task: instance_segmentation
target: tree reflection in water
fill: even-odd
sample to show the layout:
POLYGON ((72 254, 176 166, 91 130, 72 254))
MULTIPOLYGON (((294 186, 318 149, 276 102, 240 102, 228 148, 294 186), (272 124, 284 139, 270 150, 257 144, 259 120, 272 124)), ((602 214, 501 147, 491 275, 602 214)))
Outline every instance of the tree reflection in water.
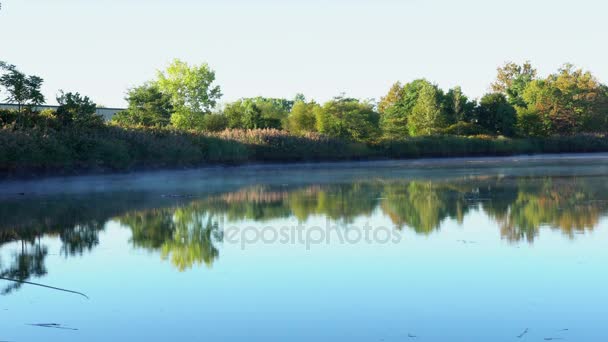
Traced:
MULTIPOLYGON (((220 223, 223 219, 228 223, 247 220, 260 222, 293 217, 302 222, 313 216, 319 216, 348 225, 360 217, 373 215, 376 211, 389 218, 397 229, 410 229, 418 234, 429 234, 440 230, 444 221, 450 219, 461 224, 471 212, 482 213, 496 222, 504 239, 512 242, 527 241, 532 244, 542 227, 561 230, 568 238, 595 228, 608 210, 608 183, 606 177, 479 177, 437 181, 425 180, 383 180, 336 184, 313 185, 295 188, 266 186, 247 187, 235 192, 212 195, 188 201, 156 204, 143 208, 133 208, 134 201, 125 198, 118 207, 115 201, 99 200, 92 196, 85 205, 58 201, 57 207, 49 206, 40 209, 37 203, 22 201, 0 207, 0 250, 10 242, 21 244, 7 264, 0 263, 0 276, 24 281, 43 276, 47 273, 45 265, 48 249, 41 241, 41 236, 58 237, 61 244, 60 252, 64 257, 79 256, 94 249, 99 244, 99 233, 108 221, 115 220, 131 232, 131 243, 136 247, 159 253, 162 258, 170 261, 178 270, 183 271, 199 264, 210 266, 219 258, 218 244, 224 241, 220 223)), ((20 283, 15 283, 1 290, 5 295, 19 288, 20 283)))
POLYGON ((220 253, 215 245, 223 240, 223 234, 217 221, 195 202, 186 206, 175 208, 154 210, 130 213, 117 219, 121 224, 132 230, 132 242, 134 246, 160 252, 163 259, 169 259, 176 268, 183 271, 197 264, 205 263, 207 266, 211 266, 220 253))

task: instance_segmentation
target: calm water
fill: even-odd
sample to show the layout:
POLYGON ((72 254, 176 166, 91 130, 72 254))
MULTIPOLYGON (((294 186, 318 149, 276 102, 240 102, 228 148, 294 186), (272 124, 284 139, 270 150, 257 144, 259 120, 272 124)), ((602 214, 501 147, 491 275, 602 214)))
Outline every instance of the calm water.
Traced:
POLYGON ((273 166, 55 179, 36 182, 0 183, 0 276, 82 292, 89 297, 0 279, 0 341, 106 341, 251 340, 448 341, 608 341, 608 271, 608 155, 551 158, 528 158, 306 165, 278 168, 273 166))

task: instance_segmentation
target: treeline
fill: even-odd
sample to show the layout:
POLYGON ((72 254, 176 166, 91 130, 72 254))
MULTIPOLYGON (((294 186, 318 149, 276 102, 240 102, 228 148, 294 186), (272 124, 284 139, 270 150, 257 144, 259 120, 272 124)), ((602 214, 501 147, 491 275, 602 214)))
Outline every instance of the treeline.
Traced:
POLYGON ((256 97, 219 104, 222 94, 220 87, 215 84, 215 72, 207 65, 190 65, 176 59, 154 79, 127 91, 128 108, 106 122, 96 112, 97 105, 88 97, 75 92, 59 92, 57 110, 34 110, 46 101, 41 92, 42 78, 22 73, 13 65, 0 61, 0 96, 17 105, 18 110, 0 110, 0 173, 47 172, 83 170, 122 170, 137 167, 169 167, 192 166, 207 163, 239 163, 253 161, 341 160, 369 158, 402 158, 443 156, 500 155, 534 153, 608 151, 608 87, 600 83, 591 73, 567 65, 543 79, 528 62, 521 65, 508 63, 499 68, 492 90, 478 101, 467 97, 458 86, 445 91, 423 78, 405 84, 395 83, 378 102, 339 96, 324 103, 318 103, 299 94, 292 99, 256 97))
POLYGON ((458 86, 445 91, 427 80, 420 79, 404 84, 396 82, 379 102, 339 96, 322 104, 308 100, 301 94, 292 99, 280 99, 259 97, 242 99, 217 107, 222 92, 218 86, 212 86, 216 76, 207 65, 191 66, 176 60, 154 80, 128 91, 129 109, 116 116, 113 121, 120 125, 166 126, 171 125, 178 128, 211 131, 220 131, 226 129, 253 129, 268 128, 284 130, 296 134, 314 132, 333 137, 363 142, 431 135, 485 135, 515 137, 542 137, 554 135, 570 135, 584 133, 605 133, 608 129, 608 87, 600 83, 591 73, 567 64, 554 73, 544 78, 540 77, 529 62, 519 65, 510 62, 497 69, 497 78, 491 86, 492 91, 478 100, 469 99, 458 86))

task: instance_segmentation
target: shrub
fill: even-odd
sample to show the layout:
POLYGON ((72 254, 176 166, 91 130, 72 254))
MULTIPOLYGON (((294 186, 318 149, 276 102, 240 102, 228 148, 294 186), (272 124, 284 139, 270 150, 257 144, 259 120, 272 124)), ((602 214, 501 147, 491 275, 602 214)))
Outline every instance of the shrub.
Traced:
POLYGON ((461 121, 446 128, 441 131, 442 134, 451 135, 463 136, 480 135, 484 134, 489 136, 490 132, 482 127, 473 123, 463 122, 461 121))
POLYGON ((203 130, 211 132, 216 132, 225 130, 228 126, 228 120, 226 116, 222 114, 216 113, 211 113, 204 116, 203 130))

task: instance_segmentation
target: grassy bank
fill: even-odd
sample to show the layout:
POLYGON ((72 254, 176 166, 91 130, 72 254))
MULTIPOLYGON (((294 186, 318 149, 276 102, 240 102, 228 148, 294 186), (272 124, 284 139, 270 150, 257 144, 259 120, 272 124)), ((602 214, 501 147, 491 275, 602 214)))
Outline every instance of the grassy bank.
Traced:
POLYGON ((586 135, 562 137, 513 139, 484 136, 466 137, 446 136, 411 138, 401 140, 381 141, 368 144, 339 140, 312 133, 300 137, 283 131, 270 129, 260 130, 229 130, 217 133, 191 132, 165 128, 128 128, 113 126, 91 127, 63 127, 59 129, 41 126, 25 129, 4 126, 0 131, 0 174, 7 176, 28 176, 42 174, 68 174, 90 172, 121 171, 148 168, 176 168, 215 164, 237 164, 256 162, 336 161, 345 160, 434 157, 486 156, 544 153, 602 152, 608 151, 608 137, 599 135, 586 135))

